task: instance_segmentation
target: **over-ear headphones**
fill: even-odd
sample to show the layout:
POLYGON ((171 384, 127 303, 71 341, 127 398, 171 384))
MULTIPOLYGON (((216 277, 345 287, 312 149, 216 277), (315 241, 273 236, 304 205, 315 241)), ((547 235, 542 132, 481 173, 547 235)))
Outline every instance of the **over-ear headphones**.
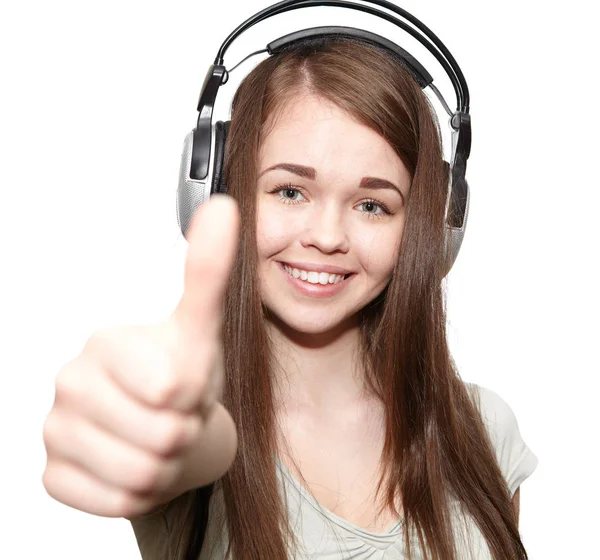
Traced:
POLYGON ((449 170, 449 202, 446 217, 445 251, 450 251, 448 273, 458 255, 466 227, 469 203, 469 189, 465 176, 471 145, 471 127, 469 111, 469 91, 463 75, 454 58, 440 40, 419 20, 404 10, 385 0, 363 0, 371 4, 375 4, 393 11, 414 25, 415 29, 396 17, 372 7, 343 0, 284 0, 262 10, 239 25, 223 42, 213 64, 209 67, 200 94, 197 108, 199 115, 196 128, 185 137, 181 163, 176 207, 178 224, 185 238, 194 211, 214 193, 227 193, 223 178, 223 160, 230 121, 212 123, 212 116, 219 87, 227 82, 229 74, 224 64, 225 52, 237 37, 258 22, 284 12, 301 8, 317 6, 332 6, 359 10, 382 18, 396 25, 411 35, 427 48, 441 64, 453 84, 457 100, 457 110, 452 112, 440 92, 433 84, 433 78, 416 59, 396 43, 372 32, 352 27, 312 27, 288 34, 269 43, 265 49, 250 54, 244 60, 253 55, 266 52, 272 55, 302 44, 318 41, 328 37, 343 37, 364 42, 387 52, 403 65, 422 88, 430 87, 450 117, 449 123, 452 129, 452 144, 451 161, 446 163, 449 170))

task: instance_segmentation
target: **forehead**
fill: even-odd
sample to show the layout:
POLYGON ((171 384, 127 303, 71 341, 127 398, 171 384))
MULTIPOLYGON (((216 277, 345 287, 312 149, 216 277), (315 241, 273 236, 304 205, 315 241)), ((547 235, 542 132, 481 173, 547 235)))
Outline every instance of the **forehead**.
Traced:
POLYGON ((393 180, 404 182, 410 179, 403 163, 385 139, 372 129, 356 121, 353 117, 333 103, 313 95, 302 95, 293 98, 283 106, 268 128, 259 153, 260 170, 281 162, 297 163, 315 167, 320 178, 322 174, 342 176, 346 173, 350 176, 371 174, 376 170, 380 176, 393 180))

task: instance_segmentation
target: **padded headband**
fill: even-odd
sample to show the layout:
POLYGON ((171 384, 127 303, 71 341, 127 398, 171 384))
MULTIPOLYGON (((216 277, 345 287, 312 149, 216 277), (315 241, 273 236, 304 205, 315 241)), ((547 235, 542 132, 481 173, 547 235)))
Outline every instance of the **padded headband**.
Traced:
POLYGON ((338 37, 349 39, 357 39, 387 53, 406 69, 419 84, 422 89, 433 83, 433 78, 427 71, 412 55, 395 43, 379 35, 365 30, 349 27, 339 27, 324 26, 306 29, 291 33, 273 41, 267 45, 267 52, 272 55, 292 50, 306 46, 317 46, 338 37))

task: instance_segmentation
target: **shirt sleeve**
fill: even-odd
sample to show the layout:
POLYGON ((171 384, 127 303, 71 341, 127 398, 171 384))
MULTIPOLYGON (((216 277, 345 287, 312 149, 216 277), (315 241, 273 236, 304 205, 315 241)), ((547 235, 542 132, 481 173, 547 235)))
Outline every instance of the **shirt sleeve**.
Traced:
POLYGON ((193 491, 188 491, 159 508, 153 512, 130 520, 138 545, 143 560, 164 560, 168 559, 183 560, 191 529, 190 518, 191 509, 193 505, 193 491))
POLYGON ((495 450, 498 463, 512 496, 519 487, 534 471, 539 463, 536 456, 526 444, 520 433, 517 420, 513 411, 504 399, 492 390, 473 384, 479 396, 482 416, 495 450))

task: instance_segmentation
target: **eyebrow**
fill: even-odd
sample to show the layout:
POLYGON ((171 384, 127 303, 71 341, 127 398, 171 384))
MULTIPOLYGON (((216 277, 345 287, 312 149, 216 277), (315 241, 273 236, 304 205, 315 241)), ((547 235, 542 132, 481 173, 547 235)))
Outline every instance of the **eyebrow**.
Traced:
MULTIPOLYGON (((278 163, 264 170, 260 173, 259 178, 270 171, 278 169, 284 170, 301 177, 312 181, 316 180, 317 174, 316 170, 312 167, 290 163, 278 163)), ((376 177, 363 177, 358 188, 383 189, 395 190, 401 197, 404 203, 404 195, 396 185, 388 180, 376 177)))

